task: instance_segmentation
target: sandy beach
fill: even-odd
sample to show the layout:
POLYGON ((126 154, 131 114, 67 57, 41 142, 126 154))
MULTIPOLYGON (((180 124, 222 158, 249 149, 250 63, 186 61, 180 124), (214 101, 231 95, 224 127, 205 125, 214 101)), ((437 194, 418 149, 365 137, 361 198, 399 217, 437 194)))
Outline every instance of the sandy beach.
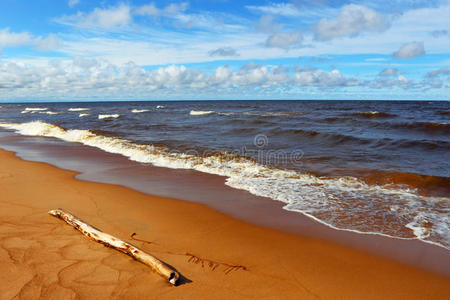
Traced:
POLYGON ((450 295, 450 278, 338 245, 256 226, 234 219, 200 204, 146 195, 120 186, 81 181, 74 178, 76 173, 41 163, 23 161, 3 149, 0 153, 0 187, 2 192, 0 202, 0 263, 2 267, 0 291, 0 299, 91 299, 96 297, 130 299, 203 298, 229 299, 236 298, 306 299, 312 298, 335 299, 400 299, 444 299, 450 295), (91 241, 63 222, 48 215, 46 211, 59 207, 66 209, 100 229, 132 243, 175 267, 186 278, 180 286, 173 287, 144 265, 120 253, 91 241), (201 258, 203 262, 194 263, 189 254, 201 258), (228 266, 245 266, 238 268, 226 273, 228 266), (220 264, 213 270, 209 265, 211 261, 220 264))

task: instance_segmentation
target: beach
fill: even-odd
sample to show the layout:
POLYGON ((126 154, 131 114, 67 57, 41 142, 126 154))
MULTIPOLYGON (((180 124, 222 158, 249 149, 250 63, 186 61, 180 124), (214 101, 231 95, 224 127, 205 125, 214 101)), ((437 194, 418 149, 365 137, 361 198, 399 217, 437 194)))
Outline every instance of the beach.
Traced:
POLYGON ((201 204, 147 195, 121 186, 89 182, 75 179, 75 172, 60 169, 44 163, 23 161, 3 149, 0 153, 0 187, 2 191, 0 215, 0 259, 2 267, 0 293, 2 299, 18 298, 23 299, 43 298, 90 299, 98 297, 117 298, 199 298, 204 297, 224 299, 239 298, 307 299, 311 298, 338 299, 400 299, 445 299, 450 293, 450 278, 344 246, 254 225, 235 219, 201 204), (56 208, 66 209, 97 228, 132 243, 176 268, 185 278, 178 287, 171 286, 148 267, 118 252, 91 241, 60 220, 48 215, 48 211, 56 208), (201 259, 196 264, 190 255, 201 259), (218 264, 213 271, 210 263, 218 264), (236 267, 229 272, 229 266, 236 267))

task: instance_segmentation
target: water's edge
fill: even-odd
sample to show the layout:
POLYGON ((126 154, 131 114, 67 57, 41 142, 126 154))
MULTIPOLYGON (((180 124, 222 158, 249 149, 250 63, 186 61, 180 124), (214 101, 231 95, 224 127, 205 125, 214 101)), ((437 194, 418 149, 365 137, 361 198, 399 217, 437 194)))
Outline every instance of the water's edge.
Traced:
POLYGON ((148 194, 167 197, 204 204, 228 215, 256 225, 338 243, 381 256, 450 276, 450 264, 442 263, 448 260, 450 253, 444 249, 431 244, 426 244, 417 240, 405 240, 379 235, 332 229, 327 225, 295 212, 283 210, 283 203, 252 195, 247 192, 233 189, 224 185, 225 178, 220 176, 202 173, 190 170, 175 170, 158 167, 152 167, 131 161, 120 155, 108 153, 86 146, 63 142, 55 139, 50 139, 43 144, 42 139, 37 143, 32 138, 21 136, 8 132, 0 132, 0 148, 15 152, 17 156, 25 160, 49 163, 59 168, 80 172, 76 179, 120 185, 148 194))

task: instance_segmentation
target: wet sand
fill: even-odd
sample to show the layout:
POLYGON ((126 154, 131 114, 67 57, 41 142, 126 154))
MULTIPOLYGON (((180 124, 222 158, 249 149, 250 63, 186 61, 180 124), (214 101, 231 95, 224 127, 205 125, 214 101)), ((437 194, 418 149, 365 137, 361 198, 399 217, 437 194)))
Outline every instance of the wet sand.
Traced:
POLYGON ((24 161, 5 151, 0 151, 0 266, 0 299, 62 298, 66 299, 117 298, 148 298, 152 299, 171 298, 218 298, 222 299, 243 298, 304 299, 314 298, 335 299, 375 299, 384 298, 433 299, 448 298, 450 294, 450 278, 336 244, 253 225, 233 218, 200 204, 148 195, 120 186, 76 180, 76 172, 62 170, 48 164, 24 161), (98 228, 131 242, 173 266, 187 278, 178 288, 171 286, 147 267, 118 252, 91 241, 61 221, 48 215, 46 211, 60 207, 66 209, 98 228), (204 260, 194 263, 186 253, 194 254, 204 260), (226 274, 229 265, 245 266, 246 270, 238 268, 226 274), (208 265, 211 261, 219 264, 214 270, 208 265), (150 242, 132 240, 131 233, 136 233, 136 238, 150 242))

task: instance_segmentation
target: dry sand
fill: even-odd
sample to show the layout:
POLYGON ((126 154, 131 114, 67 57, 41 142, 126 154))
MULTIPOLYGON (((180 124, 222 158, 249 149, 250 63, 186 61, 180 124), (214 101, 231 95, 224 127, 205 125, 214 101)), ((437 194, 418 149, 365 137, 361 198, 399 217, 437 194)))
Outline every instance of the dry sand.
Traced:
POLYGON ((184 298, 205 299, 260 298, 277 299, 380 299, 450 299, 450 278, 334 244, 256 226, 234 219, 200 204, 165 198, 149 196, 120 186, 86 182, 74 179, 75 173, 41 163, 23 161, 10 152, 0 150, 0 299, 89 299, 93 298, 148 299, 184 298), (181 286, 173 287, 147 267, 118 252, 91 241, 60 220, 47 215, 47 211, 59 207, 66 209, 100 229, 131 242, 173 266, 187 278, 181 286), (227 265, 243 265, 248 270, 238 269, 226 273, 227 265), (203 262, 194 263, 186 253, 190 253, 202 258, 203 262), (209 261, 225 263, 213 270, 209 265, 209 261), (137 233, 136 238, 152 242, 132 241, 131 233, 137 233))

